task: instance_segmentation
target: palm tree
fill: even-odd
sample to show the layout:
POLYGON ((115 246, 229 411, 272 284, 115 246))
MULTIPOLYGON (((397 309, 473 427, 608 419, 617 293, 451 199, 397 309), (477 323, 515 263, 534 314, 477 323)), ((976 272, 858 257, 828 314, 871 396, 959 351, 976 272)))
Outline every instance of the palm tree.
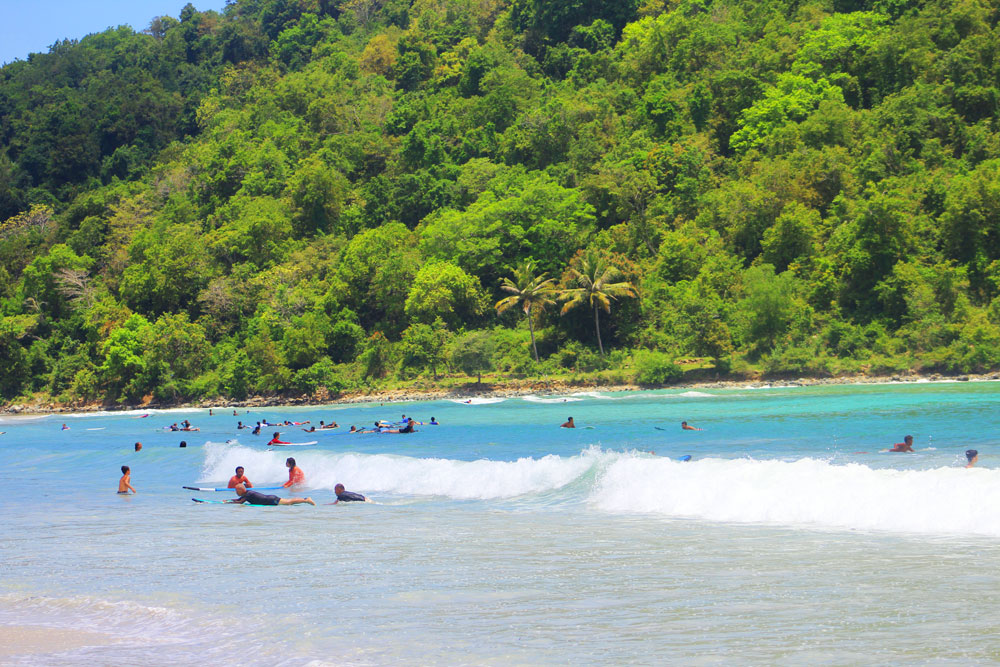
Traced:
POLYGON ((554 280, 545 278, 545 274, 535 275, 536 263, 529 258, 513 271, 514 279, 504 278, 501 285, 502 290, 512 294, 496 303, 495 307, 498 313, 502 313, 514 306, 521 306, 528 320, 535 363, 539 361, 533 328, 532 311, 536 306, 538 310, 543 310, 547 306, 555 303, 550 297, 554 292, 554 280))
POLYGON ((594 312, 595 327, 600 353, 603 358, 604 352, 600 334, 599 317, 599 309, 610 313, 610 302, 620 297, 637 297, 635 289, 629 281, 621 281, 622 275, 619 269, 609 264, 596 251, 589 251, 575 258, 574 265, 570 267, 571 281, 580 287, 563 290, 559 298, 565 302, 560 314, 564 314, 577 306, 586 302, 591 306, 594 312))

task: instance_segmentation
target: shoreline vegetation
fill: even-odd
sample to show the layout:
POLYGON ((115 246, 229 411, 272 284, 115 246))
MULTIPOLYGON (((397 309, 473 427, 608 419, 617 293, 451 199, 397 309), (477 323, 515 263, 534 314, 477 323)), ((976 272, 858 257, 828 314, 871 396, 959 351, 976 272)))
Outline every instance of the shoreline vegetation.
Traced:
POLYGON ((1000 32, 1000 5, 956 0, 874 2, 763 0, 572 2, 541 0, 360 1, 234 0, 220 13, 186 5, 177 17, 157 16, 145 31, 116 27, 0 68, 0 404, 35 407, 215 405, 221 396, 255 404, 546 391, 555 387, 668 386, 689 383, 941 373, 949 376, 1000 371, 1000 32))
POLYGON ((886 375, 845 375, 832 377, 766 376, 759 377, 729 376, 715 378, 699 377, 662 385, 645 385, 615 382, 601 383, 599 378, 540 378, 520 379, 484 378, 485 381, 432 385, 426 382, 418 386, 375 388, 342 393, 335 396, 322 391, 310 396, 290 397, 260 396, 237 400, 223 399, 166 403, 152 401, 131 405, 92 403, 71 405, 37 402, 15 403, 0 407, 0 415, 22 415, 174 409, 212 409, 265 408, 274 410, 287 407, 377 403, 393 403, 455 399, 512 398, 527 396, 551 397, 566 397, 589 391, 612 392, 647 391, 670 389, 747 389, 834 385, 886 384, 911 384, 935 382, 977 382, 1000 381, 1000 371, 982 374, 964 374, 946 375, 938 373, 921 374, 909 373, 886 375))

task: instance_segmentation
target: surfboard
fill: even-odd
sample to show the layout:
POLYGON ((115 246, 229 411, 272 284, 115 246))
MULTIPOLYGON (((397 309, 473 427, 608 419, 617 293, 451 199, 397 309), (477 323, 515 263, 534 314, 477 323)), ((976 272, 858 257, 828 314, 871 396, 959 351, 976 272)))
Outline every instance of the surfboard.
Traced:
POLYGON ((104 430, 107 428, 105 427, 97 427, 93 428, 88 428, 85 430, 91 431, 95 431, 104 430))
POLYGON ((690 455, 685 455, 677 458, 678 461, 686 462, 691 460, 692 456, 690 455))
POLYGON ((248 503, 230 503, 225 501, 215 500, 207 500, 203 499, 191 498, 191 500, 197 503, 206 504, 228 504, 238 506, 266 507, 271 505, 260 505, 248 503))
MULTIPOLYGON (((235 493, 234 489, 227 487, 223 488, 201 487, 183 486, 183 489, 200 491, 219 492, 231 491, 235 493)), ((273 486, 271 487, 250 487, 253 491, 266 490, 278 490, 285 487, 279 486, 273 486)))
POLYGON ((314 445, 318 444, 318 441, 307 441, 309 442, 297 443, 268 443, 269 447, 279 446, 283 447, 292 446, 307 446, 314 445))

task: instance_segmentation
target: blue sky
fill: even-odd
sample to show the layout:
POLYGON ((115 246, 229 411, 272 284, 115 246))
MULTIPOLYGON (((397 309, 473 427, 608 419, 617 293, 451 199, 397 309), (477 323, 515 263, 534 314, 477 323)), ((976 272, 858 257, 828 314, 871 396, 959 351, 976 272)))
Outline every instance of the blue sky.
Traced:
MULTIPOLYGON (((145 29, 153 17, 167 15, 177 18, 188 0, 97 0, 90 2, 83 0, 0 0, 0 63, 4 64, 19 59, 26 59, 29 53, 47 52, 50 45, 63 39, 79 39, 90 33, 100 32, 109 27, 128 25, 138 32, 145 29)), ((220 12, 225 6, 225 0, 191 0, 191 4, 201 11, 212 9, 220 12)))

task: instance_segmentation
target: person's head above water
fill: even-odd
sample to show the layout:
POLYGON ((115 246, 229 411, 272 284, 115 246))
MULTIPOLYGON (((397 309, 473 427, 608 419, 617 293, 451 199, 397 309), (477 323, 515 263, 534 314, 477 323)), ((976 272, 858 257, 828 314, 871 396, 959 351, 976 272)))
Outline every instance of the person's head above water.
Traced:
POLYGON ((286 459, 286 467, 291 468, 297 467, 296 466, 296 462, 294 458, 290 457, 286 459))
POLYGON ((336 494, 340 494, 344 492, 345 488, 343 484, 338 483, 337 485, 336 483, 334 490, 336 494))
POLYGON ((906 435, 904 438, 904 442, 907 444, 912 444, 913 439, 913 435, 906 435))
POLYGON ((273 434, 273 438, 277 438, 280 436, 280 432, 274 432, 273 434))
POLYGON ((239 483, 233 488, 240 497, 246 494, 247 490, 245 484, 239 483))
POLYGON ((968 449, 965 453, 967 460, 971 462, 974 459, 978 456, 978 451, 974 449, 968 449))
POLYGON ((142 449, 142 445, 141 442, 136 442, 134 446, 134 450, 137 452, 141 450, 142 449))

